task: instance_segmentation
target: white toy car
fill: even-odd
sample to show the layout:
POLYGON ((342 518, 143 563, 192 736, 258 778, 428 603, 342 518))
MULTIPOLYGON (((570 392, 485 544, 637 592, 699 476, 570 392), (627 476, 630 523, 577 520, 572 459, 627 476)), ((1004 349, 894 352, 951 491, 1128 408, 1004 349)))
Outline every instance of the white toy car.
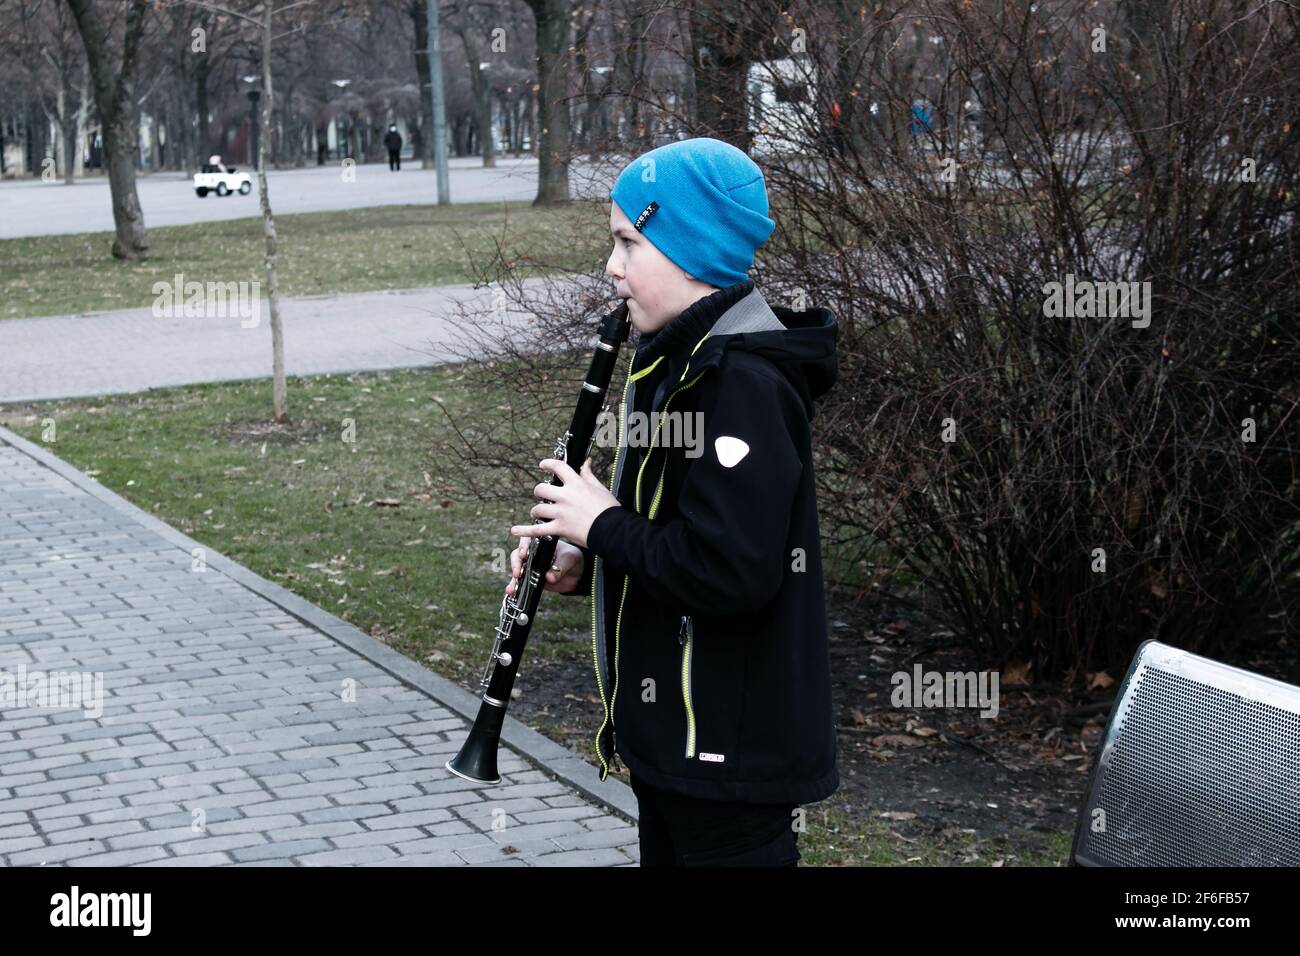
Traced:
POLYGON ((248 195, 252 189, 252 179, 250 173, 237 171, 234 167, 226 167, 217 156, 213 156, 193 178, 196 194, 201 198, 206 197, 209 191, 213 191, 219 196, 225 196, 237 190, 241 195, 248 195))

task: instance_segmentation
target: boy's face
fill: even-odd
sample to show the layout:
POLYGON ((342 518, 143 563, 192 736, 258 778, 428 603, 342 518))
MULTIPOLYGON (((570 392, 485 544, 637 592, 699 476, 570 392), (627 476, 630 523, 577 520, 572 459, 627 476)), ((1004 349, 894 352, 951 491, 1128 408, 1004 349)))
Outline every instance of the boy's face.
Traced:
POLYGON ((610 230, 614 237, 614 247, 604 270, 615 282, 617 295, 627 300, 630 321, 642 333, 656 332, 694 302, 718 289, 714 286, 688 276, 683 270, 660 252, 644 235, 637 231, 617 203, 611 202, 610 230))

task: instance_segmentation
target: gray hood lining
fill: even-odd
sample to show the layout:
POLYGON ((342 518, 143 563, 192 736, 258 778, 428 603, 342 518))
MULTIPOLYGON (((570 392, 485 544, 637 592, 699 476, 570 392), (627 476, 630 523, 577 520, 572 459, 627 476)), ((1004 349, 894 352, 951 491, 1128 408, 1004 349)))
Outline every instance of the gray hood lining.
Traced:
POLYGON ((770 331, 786 331, 786 326, 782 324, 756 287, 720 316, 709 331, 708 336, 770 331))

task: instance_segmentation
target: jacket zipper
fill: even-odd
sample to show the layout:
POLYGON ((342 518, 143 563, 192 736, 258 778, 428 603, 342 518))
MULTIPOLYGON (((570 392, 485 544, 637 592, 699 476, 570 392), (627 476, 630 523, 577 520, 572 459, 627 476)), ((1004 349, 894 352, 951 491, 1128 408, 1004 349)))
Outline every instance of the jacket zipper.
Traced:
POLYGON ((681 628, 679 632, 679 642, 682 646, 682 659, 681 680, 687 727, 685 755, 688 760, 695 756, 696 729, 692 701, 692 676, 693 624, 691 616, 683 616, 681 628))
MULTIPOLYGON (((592 595, 592 646, 594 670, 604 712, 602 723, 598 729, 595 741, 595 751, 601 765, 600 780, 604 780, 610 772, 609 764, 601 749, 600 741, 606 724, 612 724, 612 700, 607 700, 600 669, 597 642, 597 590, 602 580, 597 573, 599 558, 593 554, 592 595)), ((618 472, 618 462, 622 446, 622 439, 616 452, 610 480, 610 492, 614 493, 614 485, 618 472)), ((633 379, 629 374, 623 391, 621 410, 625 412, 628 393, 631 387, 633 379)), ((616 648, 615 671, 617 668, 617 638, 618 630, 616 621, 616 648)), ((621 621, 621 603, 618 617, 621 621)))
MULTIPOLYGON (((689 615, 683 615, 679 632, 679 642, 682 646, 681 681, 687 728, 685 751, 685 758, 692 759, 695 755, 696 726, 692 700, 692 679, 693 621, 689 615)), ((666 453, 652 501, 648 510, 648 517, 652 519, 656 514, 661 500, 667 461, 666 453)), ((706 373, 702 372, 686 385, 676 390, 667 397, 662 410, 666 414, 672 399, 677 393, 693 386, 706 373)), ((658 426, 646 456, 647 462, 656 445, 659 430, 658 426)), ((639 507, 640 477, 638 473, 637 502, 639 507)), ((664 420, 662 416, 658 422, 661 427, 664 420)))
MULTIPOLYGON (((610 772, 609 764, 600 747, 600 739, 607 722, 614 729, 613 710, 616 702, 618 683, 618 664, 620 653, 621 619, 630 579, 625 573, 622 593, 616 618, 613 690, 607 703, 600 674, 597 646, 596 608, 598 579, 596 574, 598 557, 593 555, 592 596, 592 636, 593 660, 604 711, 604 718, 596 734, 595 752, 601 764, 599 779, 604 781, 610 772)), ((641 476, 655 447, 663 421, 661 416, 649 449, 638 471, 634 510, 640 511, 640 488, 641 476)), ((648 373, 663 360, 662 356, 640 372, 629 375, 624 388, 622 409, 625 414, 628 392, 633 382, 648 373)), ((653 518, 660 500, 667 461, 666 457, 647 518, 653 518)), ((675 389, 666 397, 662 411, 666 413, 670 403, 677 393, 691 387, 705 375, 706 369, 685 385, 675 389)), ((616 451, 609 489, 614 495, 618 461, 624 441, 624 435, 621 428, 619 447, 616 451)), ((697 342, 691 354, 695 353, 707 338, 707 334, 697 342)), ((684 380, 689 369, 689 361, 679 380, 684 380)), ((693 752, 693 729, 689 746, 693 752)), ((626 420, 620 424, 626 428, 626 420)))
MULTIPOLYGON (((616 617, 615 638, 614 675, 612 693, 607 702, 599 666, 596 604, 601 580, 597 574, 599 557, 593 554, 592 595, 592 639, 593 663, 604 712, 602 723, 598 729, 595 742, 595 752, 601 764, 600 781, 605 780, 610 771, 609 762, 601 750, 600 741, 606 724, 611 725, 611 735, 613 739, 615 729, 613 713, 618 687, 618 665, 620 648, 621 618, 629 583, 628 577, 624 575, 623 588, 616 617)), ((618 465, 624 440, 627 398, 633 382, 647 374, 662 361, 662 357, 640 371, 627 376, 620 409, 622 416, 619 446, 616 451, 609 484, 610 493, 616 494, 615 486, 618 476, 618 465)), ((608 759, 613 757, 612 751, 608 759)))

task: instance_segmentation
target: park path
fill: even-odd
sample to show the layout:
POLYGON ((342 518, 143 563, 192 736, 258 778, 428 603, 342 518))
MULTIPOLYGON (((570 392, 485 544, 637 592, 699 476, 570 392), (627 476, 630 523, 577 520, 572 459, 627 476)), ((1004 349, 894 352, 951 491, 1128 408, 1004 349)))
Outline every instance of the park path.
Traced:
MULTIPOLYGON (((272 352, 269 313, 263 301, 257 314, 249 306, 246 317, 157 317, 149 307, 78 315, 0 320, 0 403, 98 396, 193 384, 270 377, 272 352)), ((280 299, 287 376, 331 374, 428 366, 458 359, 452 348, 458 340, 459 302, 481 313, 492 308, 492 291, 463 284, 431 288, 280 299)), ((507 310, 506 320, 526 320, 523 314, 507 310)))
POLYGON ((631 866, 638 858, 634 795, 624 783, 606 780, 578 756, 509 717, 500 754, 501 785, 485 788, 451 775, 443 765, 462 743, 477 708, 478 698, 329 614, 219 555, 145 513, 41 448, 0 427, 0 865, 392 865, 631 866), (53 672, 77 675, 85 696, 60 700, 32 696, 53 672))

